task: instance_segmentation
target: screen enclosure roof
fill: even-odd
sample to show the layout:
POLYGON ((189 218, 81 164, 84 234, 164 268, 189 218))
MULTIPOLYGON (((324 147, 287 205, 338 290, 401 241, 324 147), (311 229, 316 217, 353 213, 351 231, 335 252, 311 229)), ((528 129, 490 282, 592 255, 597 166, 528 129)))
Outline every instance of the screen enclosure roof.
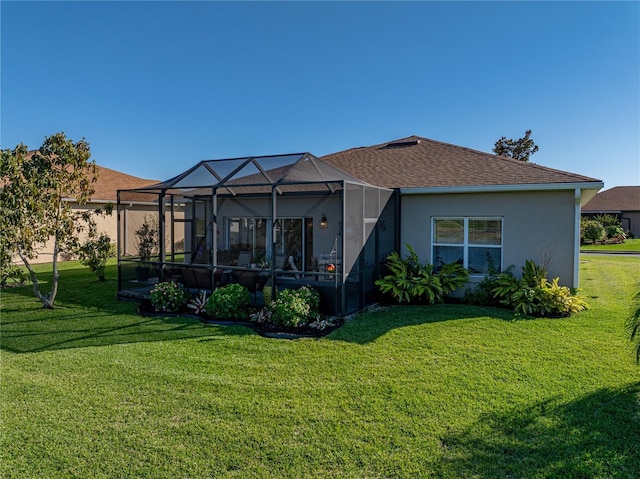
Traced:
POLYGON ((128 191, 152 193, 187 194, 210 194, 215 190, 217 194, 247 194, 270 193, 273 186, 278 192, 295 191, 317 192, 319 187, 326 192, 334 192, 337 187, 336 183, 344 182, 364 186, 373 186, 321 160, 309 153, 290 154, 207 160, 201 161, 186 171, 168 180, 128 191))

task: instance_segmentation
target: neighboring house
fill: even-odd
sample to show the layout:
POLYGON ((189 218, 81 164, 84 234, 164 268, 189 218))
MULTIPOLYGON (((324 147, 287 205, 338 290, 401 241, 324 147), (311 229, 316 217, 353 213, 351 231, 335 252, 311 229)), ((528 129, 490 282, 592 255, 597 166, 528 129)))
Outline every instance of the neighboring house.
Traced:
MULTIPOLYGON (((143 179, 101 166, 97 165, 97 181, 92 185, 95 191, 90 202, 81 206, 72 198, 67 199, 72 205, 72 209, 79 211, 92 210, 99 206, 106 205, 110 203, 115 207, 117 200, 117 190, 121 188, 137 188, 158 182, 155 180, 143 179)), ((109 216, 96 218, 97 227, 98 231, 107 233, 115 243, 117 236, 117 217, 114 207, 114 212, 109 216)), ((53 248, 53 240, 51 240, 41 248, 38 253, 38 257, 31 262, 35 263, 42 263, 52 261, 53 248)), ((149 205, 138 206, 141 212, 149 213, 149 205)), ((19 258, 13 259, 16 263, 21 262, 19 258)))
POLYGON ((636 237, 640 236, 640 186, 619 186, 600 192, 582 208, 582 212, 583 216, 591 217, 603 214, 610 214, 619 218, 625 231, 630 233, 636 237))
MULTIPOLYGON (((121 218, 128 216, 133 198, 156 207, 163 241, 149 281, 136 275, 144 261, 119 252, 119 297, 145 297, 155 281, 171 278, 197 289, 211 289, 230 280, 244 284, 256 295, 268 280, 278 288, 309 283, 320 291, 325 313, 343 315, 357 310, 378 299, 374 282, 380 275, 390 251, 406 252, 405 243, 412 245, 422 260, 439 265, 457 260, 471 272, 471 281, 480 281, 492 268, 501 271, 513 265, 517 274, 527 258, 546 265, 551 277, 559 276, 563 285, 578 286, 580 209, 603 185, 600 180, 414 136, 390 142, 338 152, 319 159, 308 153, 203 161, 178 176, 161 183, 119 193, 118 211, 121 218), (172 240, 183 233, 183 243, 172 240)), ((132 228, 121 228, 120 238, 128 237, 132 228)))

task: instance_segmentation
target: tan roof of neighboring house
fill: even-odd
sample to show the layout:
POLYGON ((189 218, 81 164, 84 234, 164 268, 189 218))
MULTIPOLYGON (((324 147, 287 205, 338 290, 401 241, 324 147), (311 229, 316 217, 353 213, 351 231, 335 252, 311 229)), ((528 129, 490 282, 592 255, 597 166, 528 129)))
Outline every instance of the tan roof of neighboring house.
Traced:
MULTIPOLYGON (((158 180, 145 179, 130 175, 105 167, 96 164, 97 170, 97 181, 92 185, 95 191, 92 197, 92 201, 104 201, 117 202, 117 190, 122 189, 133 189, 158 183, 158 180)), ((39 150, 29 150, 28 157, 36 153, 39 150)))
POLYGON ((640 211, 640 186, 620 186, 608 189, 599 193, 582 208, 582 212, 607 212, 640 211))
POLYGON ((158 182, 158 180, 143 179, 101 166, 97 165, 97 181, 93 185, 95 192, 92 196, 93 201, 103 200, 116 202, 117 198, 117 190, 122 189, 132 189, 150 185, 158 182))
POLYGON ((390 188, 452 187, 461 186, 537 184, 599 182, 600 180, 535 164, 415 136, 405 138, 367 147, 354 148, 324 156, 323 160, 370 184, 390 188))

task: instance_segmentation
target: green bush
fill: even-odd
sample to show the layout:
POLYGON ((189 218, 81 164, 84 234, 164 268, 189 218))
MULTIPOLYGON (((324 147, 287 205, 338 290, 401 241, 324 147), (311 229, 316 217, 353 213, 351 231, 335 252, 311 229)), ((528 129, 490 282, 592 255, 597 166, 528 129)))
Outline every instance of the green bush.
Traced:
POLYGON ((582 241, 588 240, 594 243, 601 241, 606 238, 606 233, 605 229, 602 224, 598 221, 589 219, 581 219, 581 237, 582 241))
POLYGON ((295 290, 289 289, 285 289, 277 295, 277 298, 267 308, 271 311, 270 322, 276 325, 288 327, 304 325, 317 320, 319 316, 319 293, 314 289, 307 287, 302 287, 295 290))
POLYGON ((386 265, 391 274, 378 279, 375 283, 383 294, 389 295, 399 303, 438 303, 443 301, 445 295, 462 286, 467 280, 469 273, 458 263, 445 264, 437 272, 432 264, 421 264, 416 253, 410 245, 405 244, 410 254, 404 259, 396 252, 391 253, 387 258, 386 265))
POLYGON ((184 309, 187 303, 189 296, 182 286, 174 282, 162 282, 154 286, 150 293, 150 300, 152 305, 156 311, 173 313, 184 309))
POLYGON ((599 214, 591 219, 595 220, 600 223, 605 229, 609 237, 616 236, 615 232, 620 231, 624 233, 621 220, 616 215, 608 214, 599 214), (610 231, 615 234, 609 234, 610 231))
POLYGON ((608 225, 604 227, 605 229, 606 234, 607 238, 619 238, 624 237, 624 230, 621 225, 608 225))
POLYGON ((205 308, 207 315, 215 318, 237 320, 244 320, 248 318, 249 310, 251 303, 251 296, 247 288, 237 283, 232 283, 214 290, 207 302, 205 308))
POLYGON ((494 295, 504 305, 522 314, 541 317, 548 316, 567 316, 588 308, 588 304, 580 297, 574 295, 570 289, 558 284, 560 278, 555 278, 551 283, 546 279, 547 273, 545 269, 537 265, 531 260, 527 260, 523 268, 522 278, 518 279, 510 273, 503 273, 499 275, 496 281, 497 286, 493 290, 494 295))

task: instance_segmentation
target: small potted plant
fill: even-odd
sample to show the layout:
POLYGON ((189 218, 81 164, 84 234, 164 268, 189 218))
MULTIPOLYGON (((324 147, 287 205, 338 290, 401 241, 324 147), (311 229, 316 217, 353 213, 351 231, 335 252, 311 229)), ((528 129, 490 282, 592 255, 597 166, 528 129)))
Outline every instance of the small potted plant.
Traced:
POLYGON ((137 251, 140 258, 140 265, 136 269, 136 274, 138 281, 148 281, 150 268, 149 261, 156 250, 158 245, 158 229, 153 223, 153 219, 148 216, 145 216, 142 224, 139 228, 135 230, 137 251))

